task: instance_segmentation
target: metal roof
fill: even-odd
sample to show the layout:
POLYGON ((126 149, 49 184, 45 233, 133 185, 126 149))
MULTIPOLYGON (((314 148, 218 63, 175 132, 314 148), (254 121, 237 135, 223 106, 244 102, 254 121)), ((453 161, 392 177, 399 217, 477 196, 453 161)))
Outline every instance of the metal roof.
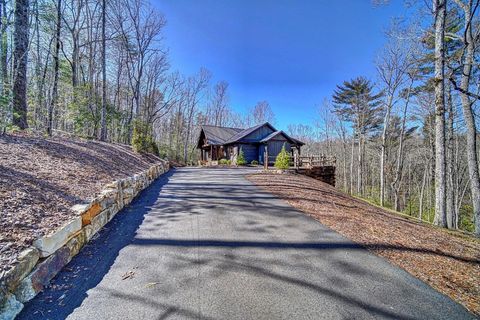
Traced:
MULTIPOLYGON (((264 126, 269 126, 274 132, 266 137, 257 142, 266 142, 274 137, 279 134, 283 134, 287 139, 296 144, 303 145, 304 143, 287 135, 284 131, 277 131, 270 123, 266 122, 246 129, 226 127, 222 127, 209 125, 200 126, 205 135, 208 145, 222 145, 231 144, 236 142, 264 126)), ((200 148, 200 141, 199 146, 200 148)))
POLYGON ((207 125, 202 125, 202 129, 206 137, 207 141, 209 145, 222 145, 233 136, 239 132, 243 131, 243 129, 237 128, 223 127, 207 125))
POLYGON ((272 125, 267 122, 260 124, 244 130, 231 137, 226 143, 227 144, 234 143, 260 128, 266 125, 270 127, 271 129, 275 131, 276 130, 272 125))

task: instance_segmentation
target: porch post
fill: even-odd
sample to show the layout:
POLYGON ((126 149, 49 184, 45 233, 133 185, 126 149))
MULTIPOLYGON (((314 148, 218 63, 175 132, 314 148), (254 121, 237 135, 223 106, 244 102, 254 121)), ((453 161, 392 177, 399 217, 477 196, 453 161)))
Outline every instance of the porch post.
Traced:
POLYGON ((264 159, 264 166, 265 170, 268 170, 269 161, 268 150, 268 144, 265 144, 264 159))

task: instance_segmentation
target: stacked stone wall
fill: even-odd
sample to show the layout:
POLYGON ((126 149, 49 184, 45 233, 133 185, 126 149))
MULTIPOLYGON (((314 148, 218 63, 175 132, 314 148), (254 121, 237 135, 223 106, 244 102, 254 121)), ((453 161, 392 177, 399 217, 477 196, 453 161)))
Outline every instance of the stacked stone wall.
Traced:
POLYGON ((167 161, 161 161, 143 172, 108 184, 98 197, 87 203, 75 205, 70 209, 77 213, 76 217, 53 232, 34 241, 32 246, 23 251, 18 258, 18 262, 14 267, 3 274, 0 280, 0 320, 14 319, 17 314, 22 310, 23 304, 34 297, 48 285, 51 279, 79 253, 80 249, 122 209, 130 203, 140 192, 146 188, 158 177, 169 170, 169 165, 167 161))

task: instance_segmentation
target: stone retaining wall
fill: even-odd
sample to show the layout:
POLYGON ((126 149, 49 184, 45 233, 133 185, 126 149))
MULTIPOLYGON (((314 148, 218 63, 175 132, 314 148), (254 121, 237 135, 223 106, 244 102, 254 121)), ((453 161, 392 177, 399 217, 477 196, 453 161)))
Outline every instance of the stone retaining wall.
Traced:
POLYGON ((73 206, 72 210, 79 215, 54 232, 46 235, 34 241, 32 246, 23 251, 19 256, 17 265, 0 278, 0 320, 14 319, 17 314, 22 310, 23 304, 37 295, 64 266, 68 264, 71 260, 90 239, 124 207, 130 203, 140 192, 147 187, 158 177, 169 170, 169 164, 165 161, 161 161, 142 173, 108 184, 98 197, 87 203, 73 206))

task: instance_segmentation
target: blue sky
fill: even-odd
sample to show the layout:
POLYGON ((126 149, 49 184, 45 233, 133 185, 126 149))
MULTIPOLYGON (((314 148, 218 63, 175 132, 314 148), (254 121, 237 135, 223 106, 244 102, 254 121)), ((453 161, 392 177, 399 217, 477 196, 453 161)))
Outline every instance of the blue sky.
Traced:
POLYGON ((240 113, 255 105, 257 101, 268 100, 275 114, 278 129, 287 129, 287 125, 295 123, 313 124, 319 107, 324 99, 330 97, 337 84, 360 75, 375 79, 374 58, 385 42, 384 33, 394 18, 407 14, 402 0, 392 0, 388 5, 374 6, 370 0, 257 0, 152 0, 154 5, 165 15, 167 22, 164 34, 172 68, 186 74, 194 74, 203 66, 213 73, 212 84, 223 79, 230 84, 229 93, 231 106, 240 113))

